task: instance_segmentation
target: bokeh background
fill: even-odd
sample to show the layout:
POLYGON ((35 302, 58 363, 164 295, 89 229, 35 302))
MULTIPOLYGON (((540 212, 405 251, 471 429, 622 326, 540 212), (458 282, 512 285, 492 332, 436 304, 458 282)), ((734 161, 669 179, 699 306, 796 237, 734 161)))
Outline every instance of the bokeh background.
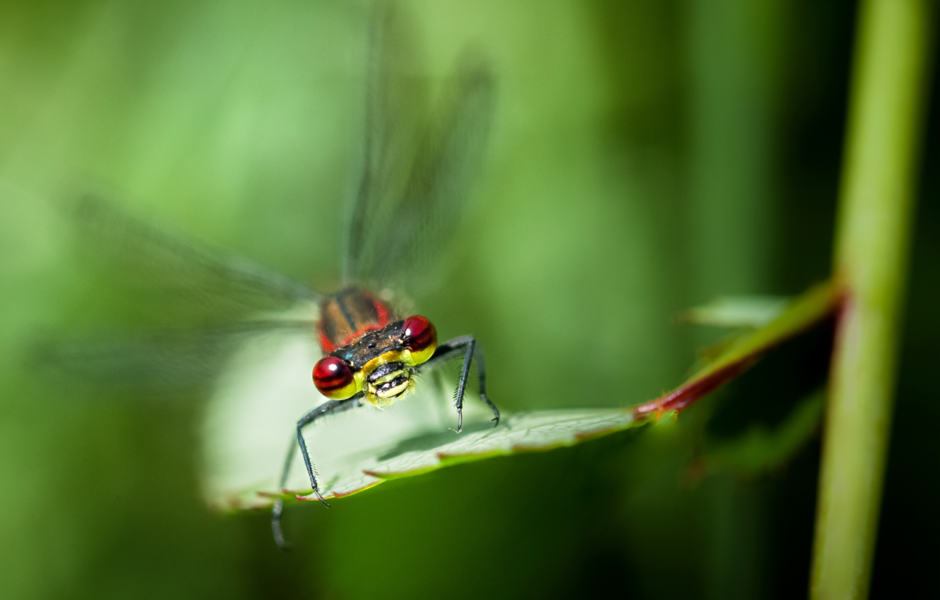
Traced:
MULTIPOLYGON (((709 468, 708 448, 777 425, 825 381, 830 330, 824 327, 782 349, 735 383, 689 410, 675 423, 565 449, 477 462, 391 483, 334 504, 329 512, 311 504, 289 510, 285 521, 295 549, 280 553, 271 542, 267 514, 221 517, 208 512, 199 495, 199 427, 202 395, 198 387, 167 399, 78 385, 51 387, 23 362, 24 349, 41 333, 153 326, 155 317, 74 267, 58 201, 76 191, 105 188, 125 209, 199 240, 237 252, 324 290, 337 285, 343 203, 356 179, 370 6, 365 1, 39 2, 0 3, 0 528, 0 593, 6 598, 197 598, 216 597, 411 598, 466 597, 795 598, 807 590, 819 450, 815 437, 768 471, 709 468)), ((445 287, 416 301, 445 337, 473 332, 486 348, 491 395, 504 410, 635 404, 680 383, 715 332, 675 322, 675 313, 721 294, 795 294, 828 275, 856 8, 850 1, 454 1, 406 2, 421 32, 430 74, 443 78, 466 43, 475 43, 487 53, 499 78, 498 108, 486 162, 462 229, 442 258, 450 269, 445 287)), ((936 596, 940 587, 932 573, 940 558, 940 456, 933 429, 940 416, 936 373, 940 247, 937 165, 940 133, 931 100, 896 412, 872 591, 874 597, 936 596)))

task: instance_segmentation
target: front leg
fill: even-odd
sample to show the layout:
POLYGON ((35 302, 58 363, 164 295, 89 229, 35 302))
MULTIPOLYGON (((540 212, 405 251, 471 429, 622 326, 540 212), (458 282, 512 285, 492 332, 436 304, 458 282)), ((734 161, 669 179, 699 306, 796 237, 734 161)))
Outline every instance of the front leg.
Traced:
MULTIPOLYGON (((318 485, 313 470, 311 461, 302 432, 303 428, 322 416, 339 413, 360 406, 360 396, 347 400, 325 402, 303 416, 296 424, 296 439, 302 454, 313 491, 319 500, 326 506, 330 506, 319 492, 318 485)), ((280 520, 283 509, 283 500, 277 499, 272 508, 272 532, 277 546, 283 549, 287 547, 282 531, 280 520)), ((280 487, 283 492, 286 486, 295 450, 294 442, 292 443, 286 457, 280 481, 280 487)))
POLYGON ((465 349, 464 354, 464 360, 455 395, 455 405, 458 416, 458 434, 462 429, 462 412, 463 400, 468 378, 471 362, 476 358, 480 392, 480 398, 490 407, 494 414, 494 427, 498 425, 500 416, 499 411, 492 401, 487 397, 485 389, 485 367, 482 350, 473 337, 468 335, 452 339, 438 346, 434 354, 428 361, 420 366, 421 370, 438 368, 443 362, 459 357, 461 349, 465 349))

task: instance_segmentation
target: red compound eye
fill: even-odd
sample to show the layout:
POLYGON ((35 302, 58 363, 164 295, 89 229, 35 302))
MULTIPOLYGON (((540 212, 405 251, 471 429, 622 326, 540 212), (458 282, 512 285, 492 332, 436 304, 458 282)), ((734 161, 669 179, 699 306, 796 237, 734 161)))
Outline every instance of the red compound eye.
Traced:
POLYGON ((428 360, 433 354, 437 346, 437 337, 436 330, 431 322, 424 316, 412 316, 405 320, 402 328, 403 334, 403 340, 405 344, 411 352, 414 364, 420 364, 428 360))
POLYGON ((313 371, 313 381, 318 390, 326 397, 337 400, 349 398, 356 393, 356 382, 351 369, 347 363, 340 358, 329 356, 321 359, 315 364, 313 371))

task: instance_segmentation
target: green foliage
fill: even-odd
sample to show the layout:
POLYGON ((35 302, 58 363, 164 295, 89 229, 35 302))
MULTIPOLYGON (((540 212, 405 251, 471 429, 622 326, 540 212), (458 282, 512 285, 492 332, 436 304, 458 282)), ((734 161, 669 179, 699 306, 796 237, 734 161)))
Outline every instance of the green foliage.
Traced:
POLYGON ((926 98, 935 36, 936 5, 926 0, 865 0, 858 19, 850 110, 835 248, 835 274, 844 290, 845 300, 836 336, 821 472, 811 589, 813 599, 861 598, 868 596, 887 457, 889 425, 892 419, 902 306, 906 293, 911 229, 926 98))
POLYGON ((825 395, 821 391, 801 400, 783 422, 772 430, 757 424, 735 439, 712 443, 705 451, 704 462, 707 473, 730 471, 742 476, 754 476, 783 466, 818 433, 823 414, 825 395))
POLYGON ((759 327, 765 325, 779 316, 786 307, 787 299, 783 298, 766 296, 734 296, 717 298, 707 304, 689 309, 680 313, 679 318, 684 321, 697 324, 719 327, 759 327))
MULTIPOLYGON (((308 426, 304 436, 316 464, 324 498, 348 496, 370 488, 386 480, 431 472, 441 467, 510 454, 558 448, 641 425, 676 408, 683 409, 739 375, 770 348, 780 344, 828 316, 837 305, 837 290, 830 284, 821 284, 793 301, 778 317, 763 327, 737 339, 677 389, 636 408, 547 410, 505 414, 496 428, 486 421, 490 414, 469 396, 467 400, 468 424, 458 437, 447 428, 450 383, 422 382, 416 396, 386 411, 360 409, 358 414, 341 414, 308 426)), ((223 510, 258 508, 270 504, 274 499, 313 494, 297 448, 292 451, 292 468, 282 495, 278 466, 282 463, 283 441, 292 439, 293 423, 310 408, 313 394, 305 377, 300 376, 319 354, 308 334, 276 332, 260 335, 246 342, 223 373, 208 408, 204 430, 206 495, 209 503, 223 510)), ((752 472, 778 465, 800 448, 819 419, 819 402, 815 402, 816 411, 799 408, 772 440, 750 437, 718 454, 717 463, 732 461, 744 445, 752 472)))
MULTIPOLYGON (((319 401, 304 357, 247 389, 266 403, 238 427, 210 419, 224 390, 194 387, 208 361, 199 344, 165 359, 194 365, 173 396, 74 385, 60 386, 26 368, 22 349, 54 332, 138 334, 158 328, 199 326, 198 315, 152 297, 142 304, 123 287, 77 268, 54 206, 76 191, 103 190, 128 212, 328 291, 337 285, 343 199, 354 176, 361 136, 368 4, 337 1, 276 3, 83 0, 69 3, 43 1, 0 4, 0 474, 0 594, 5 598, 247 598, 283 595, 322 598, 582 598, 617 594, 640 598, 792 598, 806 595, 819 456, 803 396, 824 384, 826 329, 808 339, 806 356, 775 351, 719 393, 660 423, 550 452, 521 452, 402 479, 335 503, 285 511, 292 553, 276 552, 264 513, 219 519, 204 503, 220 490, 268 489, 292 441, 293 422, 319 401), (741 470, 776 460, 808 439, 782 467, 741 478, 741 470), (730 468, 703 478, 682 476, 708 463, 711 452, 730 468), (207 445, 212 422, 242 436, 207 445), (235 444, 261 452, 230 453, 235 444)), ((451 270, 442 289, 414 300, 445 337, 473 333, 486 350, 489 394, 509 418, 534 411, 604 409, 616 415, 688 378, 697 351, 725 333, 676 323, 677 312, 719 296, 791 296, 829 277, 856 4, 733 0, 671 2, 406 0, 414 12, 433 78, 447 76, 460 50, 472 42, 492 59, 498 90, 490 147, 464 226, 439 259, 451 270)), ((911 282, 872 596, 935 597, 940 486, 928 473, 940 411, 936 390, 938 214, 935 202, 922 202, 914 226, 911 282)), ((338 435, 382 436, 390 448, 413 439, 434 447, 485 434, 486 413, 473 416, 468 433, 457 436, 448 382, 433 403, 416 397, 390 409, 338 416, 309 432, 319 469, 329 477, 335 448, 350 448, 338 435)), ((710 359, 747 343, 748 330, 734 332, 710 359)), ((918 127, 928 138, 927 165, 938 162, 935 129, 918 127)), ((938 169, 924 169, 925 198, 936 194, 938 169)))

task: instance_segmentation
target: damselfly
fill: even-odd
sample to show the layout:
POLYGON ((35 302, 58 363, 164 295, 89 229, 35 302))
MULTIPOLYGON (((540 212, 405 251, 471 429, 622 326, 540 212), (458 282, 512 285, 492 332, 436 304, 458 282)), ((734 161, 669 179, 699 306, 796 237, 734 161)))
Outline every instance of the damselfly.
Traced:
MULTIPOLYGON (((378 11, 373 36, 368 90, 364 170, 352 210, 345 257, 344 290, 322 297, 317 332, 323 355, 313 368, 313 381, 319 391, 330 399, 301 417, 296 426, 297 440, 314 495, 324 504, 302 430, 322 417, 368 404, 383 407, 413 392, 416 373, 430 370, 448 360, 464 358, 456 390, 457 432, 461 430, 464 397, 471 363, 476 363, 480 398, 492 411, 497 425, 500 412, 486 395, 483 355, 473 336, 466 335, 438 344, 435 326, 426 318, 415 314, 402 320, 393 307, 365 286, 397 287, 442 244, 459 213, 466 184, 475 168, 487 129, 492 102, 492 75, 480 61, 464 60, 449 85, 443 110, 431 118, 423 106, 425 90, 412 70, 415 65, 411 36, 395 9, 386 6, 378 11)), ((273 509, 272 526, 277 545, 284 546, 279 521, 283 501, 277 500, 273 509)), ((280 484, 284 488, 294 450, 288 454, 280 484)))
MULTIPOLYGON (((242 341, 261 332, 285 329, 304 332, 318 339, 323 356, 312 366, 313 384, 327 400, 296 421, 296 441, 285 460, 279 486, 284 494, 293 457, 299 447, 313 493, 303 499, 324 499, 303 434, 304 428, 325 416, 368 405, 383 407, 407 396, 416 387, 416 376, 453 359, 464 359, 454 395, 457 433, 463 425, 464 398, 472 364, 479 377, 479 396, 499 424, 499 411, 486 395, 483 355, 473 336, 460 336, 439 344, 435 327, 425 316, 402 314, 395 301, 404 289, 427 282, 434 258, 455 231, 470 181, 478 168, 492 112, 494 83, 490 71, 478 57, 466 56, 446 83, 435 111, 428 108, 427 80, 420 73, 414 38, 400 12, 390 4, 379 4, 370 46, 362 175, 348 210, 349 223, 343 253, 343 280, 338 292, 320 295, 304 285, 239 257, 230 257, 182 240, 128 217, 90 197, 78 203, 75 217, 93 247, 105 248, 109 265, 116 261, 129 268, 123 273, 150 288, 172 291, 159 297, 193 302, 199 322, 213 325, 194 331, 174 331, 101 344, 57 345, 57 351, 43 355, 101 379, 138 387, 158 378, 178 384, 210 377, 242 341), (294 308, 318 306, 318 320, 283 318, 294 308)), ((271 526, 278 546, 285 545, 280 525, 283 501, 274 501, 271 526)), ((161 313, 171 306, 160 301, 161 313)))

